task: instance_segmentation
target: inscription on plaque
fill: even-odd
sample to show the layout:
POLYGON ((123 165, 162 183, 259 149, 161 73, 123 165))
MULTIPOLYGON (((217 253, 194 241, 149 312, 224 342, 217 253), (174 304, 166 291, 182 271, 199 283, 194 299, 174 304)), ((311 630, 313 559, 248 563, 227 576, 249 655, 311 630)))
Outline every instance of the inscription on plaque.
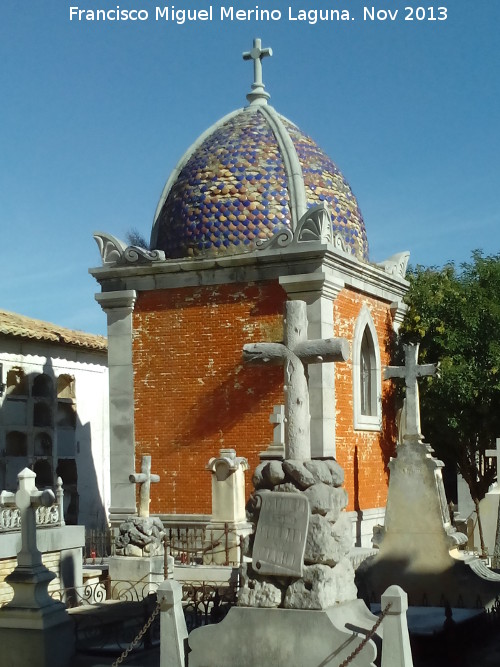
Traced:
POLYGON ((262 494, 262 504, 254 542, 252 563, 253 569, 263 575, 301 577, 303 570, 303 561, 309 521, 309 503, 306 497, 298 494, 278 492, 262 494))

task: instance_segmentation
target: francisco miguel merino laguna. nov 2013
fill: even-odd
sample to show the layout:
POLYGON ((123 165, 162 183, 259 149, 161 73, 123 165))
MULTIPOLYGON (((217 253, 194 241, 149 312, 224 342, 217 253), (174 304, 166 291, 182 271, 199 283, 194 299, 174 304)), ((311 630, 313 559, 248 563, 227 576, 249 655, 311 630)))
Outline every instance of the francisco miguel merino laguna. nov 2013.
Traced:
POLYGON ((257 6, 252 9, 239 9, 232 6, 222 6, 215 8, 211 5, 204 9, 194 9, 178 8, 174 6, 155 6, 154 10, 138 9, 123 9, 118 6, 108 9, 88 9, 73 5, 69 9, 69 17, 71 21, 147 21, 151 19, 158 21, 167 21, 181 25, 188 22, 217 20, 224 21, 247 21, 276 22, 285 19, 289 21, 304 21, 312 25, 322 21, 347 21, 351 20, 350 12, 346 9, 296 9, 289 6, 286 13, 278 9, 263 9, 257 6))

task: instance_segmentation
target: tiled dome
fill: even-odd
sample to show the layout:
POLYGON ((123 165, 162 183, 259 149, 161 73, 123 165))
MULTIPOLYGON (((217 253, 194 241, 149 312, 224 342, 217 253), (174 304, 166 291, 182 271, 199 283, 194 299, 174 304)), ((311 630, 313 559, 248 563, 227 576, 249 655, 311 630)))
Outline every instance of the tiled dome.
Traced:
POLYGON ((310 207, 324 201, 328 203, 332 216, 333 231, 340 233, 348 247, 358 259, 368 260, 368 244, 363 218, 350 187, 335 164, 308 136, 266 104, 246 107, 227 116, 209 130, 189 149, 172 174, 165 187, 156 212, 151 241, 152 248, 163 250, 167 258, 208 257, 248 252, 254 250, 256 240, 270 238, 285 226, 294 229, 300 216, 310 207))

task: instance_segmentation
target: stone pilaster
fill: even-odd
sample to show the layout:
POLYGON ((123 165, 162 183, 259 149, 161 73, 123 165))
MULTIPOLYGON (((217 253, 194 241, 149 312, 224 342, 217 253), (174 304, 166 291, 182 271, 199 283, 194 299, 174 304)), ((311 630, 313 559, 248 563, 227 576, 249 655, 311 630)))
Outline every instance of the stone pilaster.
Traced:
POLYGON ((109 509, 109 517, 112 525, 118 525, 128 516, 136 513, 135 486, 129 482, 129 476, 135 469, 134 403, 132 351, 132 317, 136 296, 135 290, 98 293, 95 297, 107 316, 109 383, 110 457, 112 462, 110 477, 111 505, 109 509))
MULTIPOLYGON (((311 364, 308 369, 309 379, 309 394, 311 422, 310 426, 311 438, 311 458, 335 457, 336 452, 335 443, 336 410, 335 399, 335 363, 324 363, 322 364, 311 364)), ((315 273, 280 277, 280 284, 285 290, 289 299, 294 300, 304 300, 307 304, 308 328, 308 339, 326 339, 334 336, 333 321, 333 302, 343 287, 343 282, 335 280, 322 272, 315 273)))

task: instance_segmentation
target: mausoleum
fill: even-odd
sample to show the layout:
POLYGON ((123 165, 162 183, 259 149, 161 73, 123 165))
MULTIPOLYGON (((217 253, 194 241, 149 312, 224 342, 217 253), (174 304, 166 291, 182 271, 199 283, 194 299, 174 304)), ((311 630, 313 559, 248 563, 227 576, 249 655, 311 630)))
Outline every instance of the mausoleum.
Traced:
POLYGON ((245 344, 282 341, 284 304, 289 300, 306 301, 309 340, 344 336, 350 343, 350 359, 343 363, 319 363, 308 367, 312 459, 336 459, 345 470, 345 481, 358 544, 370 544, 371 525, 383 521, 388 479, 387 465, 395 443, 393 398, 389 384, 382 383, 382 368, 389 363, 390 341, 404 314, 405 272, 409 254, 405 251, 377 264, 370 262, 367 230, 357 199, 339 168, 314 140, 271 106, 262 78, 262 59, 272 53, 257 41, 243 59, 253 62, 254 75, 246 106, 228 114, 203 133, 184 154, 165 184, 155 213, 149 249, 129 246, 107 233, 95 233, 103 265, 90 271, 102 288, 96 299, 107 314, 110 377, 111 521, 136 513, 136 490, 128 476, 140 467, 141 455, 152 455, 153 469, 161 478, 152 491, 151 513, 162 514, 211 514, 211 479, 204 466, 222 448, 232 448, 255 469, 261 457, 280 457, 280 407, 283 403, 283 368, 278 365, 244 365, 241 351, 245 344))

